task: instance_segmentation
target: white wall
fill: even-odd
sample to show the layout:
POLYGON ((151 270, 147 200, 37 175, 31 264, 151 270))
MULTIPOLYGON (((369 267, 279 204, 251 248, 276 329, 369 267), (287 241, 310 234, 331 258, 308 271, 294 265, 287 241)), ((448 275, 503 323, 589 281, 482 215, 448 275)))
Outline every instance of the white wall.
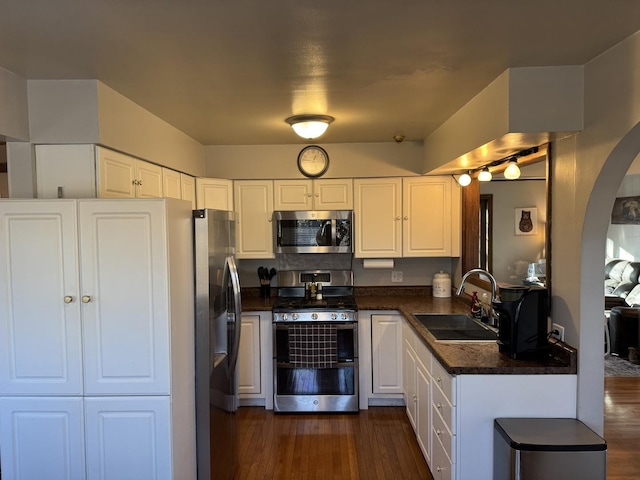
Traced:
POLYGON ((552 276, 553 287, 552 319, 565 327, 567 342, 578 346, 578 417, 598 432, 602 432, 603 418, 603 347, 604 331, 602 283, 607 229, 614 199, 627 170, 640 150, 640 85, 637 80, 640 76, 640 35, 636 33, 616 46, 585 65, 585 127, 582 133, 574 138, 563 140, 554 145, 553 177, 552 276))
POLYGON ((12 140, 25 141, 29 139, 28 107, 27 92, 27 83, 25 79, 0 67, 0 140, 12 140))
MULTIPOLYGON (((417 175, 421 168, 423 142, 381 143, 318 144, 326 149, 330 159, 329 168, 323 178, 338 178, 392 176, 408 176, 417 175)), ((205 146, 206 174, 210 177, 238 179, 286 179, 305 178, 297 169, 297 155, 305 145, 295 144, 286 145, 226 146, 205 146)))

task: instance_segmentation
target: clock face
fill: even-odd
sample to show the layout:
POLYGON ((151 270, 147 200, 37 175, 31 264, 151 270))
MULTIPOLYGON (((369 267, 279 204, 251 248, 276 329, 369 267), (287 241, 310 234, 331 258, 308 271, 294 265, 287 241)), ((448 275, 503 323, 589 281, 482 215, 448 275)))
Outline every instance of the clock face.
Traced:
POLYGON ((308 177, 318 177, 322 175, 327 171, 329 164, 329 158, 327 153, 323 148, 313 145, 312 146, 308 146, 301 150, 298 156, 298 167, 302 174, 308 177))

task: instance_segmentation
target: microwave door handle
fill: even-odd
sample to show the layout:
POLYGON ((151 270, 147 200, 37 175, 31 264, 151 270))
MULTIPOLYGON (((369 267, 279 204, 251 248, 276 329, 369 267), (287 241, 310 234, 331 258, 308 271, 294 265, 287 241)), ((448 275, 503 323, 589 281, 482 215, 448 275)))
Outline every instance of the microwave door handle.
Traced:
POLYGON ((239 353, 241 329, 241 295, 239 278, 236 264, 234 258, 230 256, 231 257, 227 257, 226 265, 226 269, 228 269, 233 292, 234 312, 234 330, 231 350, 229 353, 229 364, 230 378, 234 375, 239 353))

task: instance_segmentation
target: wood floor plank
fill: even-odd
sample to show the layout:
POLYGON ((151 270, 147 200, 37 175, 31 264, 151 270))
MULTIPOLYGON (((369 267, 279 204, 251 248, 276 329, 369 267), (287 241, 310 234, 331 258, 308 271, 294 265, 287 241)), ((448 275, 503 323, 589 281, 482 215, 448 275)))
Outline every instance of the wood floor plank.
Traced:
POLYGON ((392 479, 433 480, 420 451, 403 407, 373 407, 368 410, 353 414, 276 414, 261 407, 241 407, 237 412, 240 452, 235 480, 387 480, 392 479))
POLYGON ((605 377, 604 437, 607 442, 607 480, 637 480, 640 476, 640 377, 605 377))

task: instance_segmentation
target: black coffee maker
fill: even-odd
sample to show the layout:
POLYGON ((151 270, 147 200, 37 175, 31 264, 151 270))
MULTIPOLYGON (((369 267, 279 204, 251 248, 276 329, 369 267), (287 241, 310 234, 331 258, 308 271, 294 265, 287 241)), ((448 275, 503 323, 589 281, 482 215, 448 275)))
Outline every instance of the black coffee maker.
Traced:
POLYGON ((507 354, 513 359, 538 359, 546 353, 548 346, 547 336, 549 305, 547 288, 533 286, 526 287, 500 288, 500 300, 493 303, 494 310, 498 316, 498 341, 499 351, 507 354))

